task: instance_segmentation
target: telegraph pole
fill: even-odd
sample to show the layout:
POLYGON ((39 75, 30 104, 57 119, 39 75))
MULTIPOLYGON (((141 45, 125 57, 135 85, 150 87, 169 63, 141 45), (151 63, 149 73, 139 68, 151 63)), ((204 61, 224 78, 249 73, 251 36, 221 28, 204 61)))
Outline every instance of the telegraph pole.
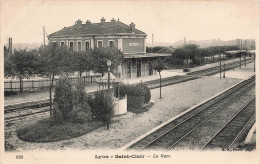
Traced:
POLYGON ((152 34, 152 47, 154 47, 154 34, 152 34))
POLYGON ((219 56, 220 65, 220 80, 221 78, 221 54, 219 55, 220 57, 219 56))
POLYGON ((245 55, 245 65, 246 67, 246 62, 247 50, 246 45, 246 41, 245 39, 245 44, 244 45, 246 50, 245 55))
POLYGON ((240 52, 240 70, 241 68, 241 56, 242 56, 240 52))
POLYGON ((224 67, 223 78, 225 78, 225 57, 226 46, 226 44, 224 48, 225 48, 224 50, 223 59, 224 67))
POLYGON ((254 60, 254 73, 255 71, 255 57, 256 57, 255 53, 253 54, 254 60))
POLYGON ((43 55, 45 52, 45 26, 43 26, 43 55))
POLYGON ((232 57, 233 57, 233 72, 235 68, 234 60, 234 53, 232 57))
POLYGON ((242 39, 240 39, 239 43, 240 41, 239 45, 240 43, 239 49, 240 47, 240 70, 241 68, 241 55, 242 43, 242 39))
POLYGON ((45 47, 45 26, 43 26, 43 47, 45 47))
POLYGON ((225 62, 224 65, 224 69, 223 78, 225 78, 225 62))
POLYGON ((242 49, 242 39, 240 39, 240 53, 242 49))

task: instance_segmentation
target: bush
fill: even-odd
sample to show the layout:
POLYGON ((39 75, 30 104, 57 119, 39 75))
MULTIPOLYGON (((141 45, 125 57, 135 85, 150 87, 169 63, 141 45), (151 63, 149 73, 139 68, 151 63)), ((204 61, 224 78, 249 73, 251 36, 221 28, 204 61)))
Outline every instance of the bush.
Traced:
POLYGON ((112 118, 114 114, 114 110, 115 104, 111 96, 111 95, 104 91, 97 91, 95 94, 94 99, 93 97, 90 101, 91 108, 92 113, 96 119, 101 121, 105 124, 106 124, 108 129, 109 129, 109 125, 112 118))
POLYGON ((145 90, 144 99, 144 103, 148 103, 150 101, 151 97, 151 93, 149 88, 145 85, 141 83, 140 83, 136 86, 143 88, 141 89, 145 90))
POLYGON ((142 105, 144 101, 144 97, 142 96, 127 96, 127 108, 131 111, 133 109, 141 109, 142 105))
POLYGON ((91 109, 88 103, 88 100, 87 95, 85 91, 85 88, 83 83, 78 83, 76 87, 76 89, 73 93, 73 109, 69 114, 70 121, 74 122, 78 122, 80 123, 90 121, 92 118, 91 109))
POLYGON ((62 123, 63 121, 62 113, 58 108, 58 106, 56 102, 54 102, 53 105, 53 122, 56 124, 62 123))
POLYGON ((147 97, 147 101, 149 97, 149 92, 146 96, 146 91, 143 86, 139 85, 137 85, 121 84, 120 89, 120 96, 125 96, 123 95, 127 94, 127 107, 129 110, 136 109, 140 109, 142 105, 144 102, 145 97, 147 96, 147 97))
POLYGON ((81 109, 83 108, 78 107, 74 107, 72 111, 69 113, 69 117, 71 122, 79 123, 83 123, 86 122, 91 121, 92 117, 91 116, 90 110, 89 112, 87 112, 83 110, 81 109))
POLYGON ((59 115, 60 112, 62 115, 62 120, 69 120, 69 113, 73 108, 73 94, 71 85, 68 78, 66 77, 62 77, 58 82, 55 90, 54 101, 57 105, 55 107, 54 111, 56 111, 56 114, 54 114, 54 119, 56 119, 60 120, 61 119, 57 117, 61 117, 59 115))
POLYGON ((144 96, 146 91, 143 89, 134 85, 124 84, 120 84, 120 96, 124 96, 126 94, 129 96, 135 96, 139 97, 140 96, 144 96))

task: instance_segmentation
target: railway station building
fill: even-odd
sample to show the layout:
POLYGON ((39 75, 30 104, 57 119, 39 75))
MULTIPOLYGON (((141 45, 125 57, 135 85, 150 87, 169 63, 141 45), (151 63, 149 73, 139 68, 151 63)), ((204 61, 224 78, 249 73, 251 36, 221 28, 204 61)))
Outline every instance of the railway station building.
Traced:
POLYGON ((78 51, 85 51, 89 49, 107 47, 114 47, 122 51, 124 55, 124 59, 122 63, 118 68, 120 70, 114 70, 121 73, 121 78, 133 78, 147 76, 152 75, 156 73, 152 66, 152 62, 158 58, 161 58, 172 55, 165 53, 146 53, 146 38, 147 34, 141 31, 136 28, 134 23, 132 22, 128 25, 123 23, 118 20, 113 19, 107 23, 103 16, 99 23, 91 23, 88 19, 84 24, 81 20, 77 20, 74 25, 69 27, 65 27, 58 31, 53 33, 48 36, 49 42, 58 46, 62 46, 67 45, 71 50, 78 51))

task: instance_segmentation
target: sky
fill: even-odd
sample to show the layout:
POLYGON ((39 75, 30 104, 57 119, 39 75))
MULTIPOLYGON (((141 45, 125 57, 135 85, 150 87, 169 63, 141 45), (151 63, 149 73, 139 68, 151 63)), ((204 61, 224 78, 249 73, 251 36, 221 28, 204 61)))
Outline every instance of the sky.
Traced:
POLYGON ((238 1, 229 1, 225 0, 217 1, 204 1, 200 0, 192 1, 120 1, 77 1, 41 0, 11 1, 3 0, 1 6, 1 36, 4 44, 8 43, 8 37, 13 37, 13 43, 32 43, 36 42, 43 43, 43 25, 48 35, 63 28, 64 26, 68 27, 74 24, 76 20, 80 19, 85 23, 88 19, 93 23, 99 22, 103 16, 108 22, 113 18, 117 19, 126 24, 135 23, 137 29, 144 31, 147 35, 147 43, 152 43, 152 34, 154 34, 154 42, 168 42, 173 43, 174 41, 183 40, 185 36, 187 40, 201 40, 214 39, 229 40, 238 38, 247 39, 255 38, 258 34, 259 21, 258 5, 256 0, 238 1))

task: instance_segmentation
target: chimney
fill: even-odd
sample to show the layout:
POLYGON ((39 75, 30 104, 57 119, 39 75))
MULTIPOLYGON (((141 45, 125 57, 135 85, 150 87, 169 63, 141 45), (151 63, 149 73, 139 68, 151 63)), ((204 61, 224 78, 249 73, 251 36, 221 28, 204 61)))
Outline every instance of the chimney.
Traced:
POLYGON ((9 45, 8 49, 9 53, 12 53, 12 38, 9 38, 9 45))
POLYGON ((115 22, 115 19, 113 18, 112 17, 111 22, 115 22))
POLYGON ((130 32, 135 32, 135 24, 132 22, 131 21, 130 28, 130 32))
POLYGON ((90 25, 91 24, 90 20, 87 20, 86 25, 90 25))
POLYGON ((102 24, 106 23, 105 22, 104 16, 103 18, 102 16, 101 23, 102 24))
POLYGON ((79 18, 75 23, 75 24, 79 25, 83 23, 82 22, 79 18))

